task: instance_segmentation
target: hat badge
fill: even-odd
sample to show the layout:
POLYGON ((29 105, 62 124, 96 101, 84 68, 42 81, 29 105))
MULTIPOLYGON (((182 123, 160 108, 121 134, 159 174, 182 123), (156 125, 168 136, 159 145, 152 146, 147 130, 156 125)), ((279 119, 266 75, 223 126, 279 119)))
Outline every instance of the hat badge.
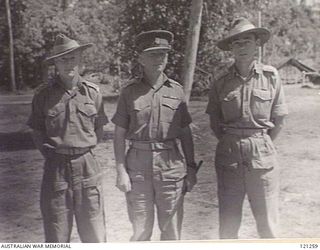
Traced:
POLYGON ((161 43, 161 38, 156 37, 155 39, 155 43, 156 45, 160 45, 161 43))

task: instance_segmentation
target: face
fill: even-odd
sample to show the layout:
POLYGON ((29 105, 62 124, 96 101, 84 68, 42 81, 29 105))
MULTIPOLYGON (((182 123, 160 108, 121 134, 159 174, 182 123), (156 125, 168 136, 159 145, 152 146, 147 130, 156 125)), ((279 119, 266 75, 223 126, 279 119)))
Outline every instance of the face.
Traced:
POLYGON ((63 78, 72 78, 78 74, 81 60, 81 51, 75 51, 59 57, 54 60, 56 66, 60 76, 63 78))
POLYGON ((143 66, 144 70, 144 71, 152 73, 162 73, 164 70, 166 66, 168 59, 168 57, 167 50, 152 50, 150 51, 145 51, 141 53, 138 60, 141 65, 143 66))
POLYGON ((259 40, 257 40, 255 35, 251 33, 252 34, 248 33, 249 34, 244 34, 240 35, 237 37, 232 41, 230 46, 233 53, 236 61, 249 61, 253 60, 256 52, 256 50, 259 44, 259 40))

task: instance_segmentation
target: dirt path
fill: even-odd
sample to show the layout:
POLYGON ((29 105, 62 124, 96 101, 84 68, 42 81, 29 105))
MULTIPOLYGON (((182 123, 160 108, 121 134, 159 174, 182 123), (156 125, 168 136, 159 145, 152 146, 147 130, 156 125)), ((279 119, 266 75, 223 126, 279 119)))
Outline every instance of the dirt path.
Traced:
MULTIPOLYGON (((280 204, 281 224, 281 238, 301 238, 320 237, 320 197, 319 192, 320 168, 320 89, 304 89, 297 86, 286 86, 285 90, 290 111, 290 115, 287 120, 286 128, 276 142, 281 168, 281 200, 280 204)), ((27 142, 24 146, 23 139, 18 144, 13 141, 10 142, 11 147, 2 146, 2 151, 0 155, 0 215, 0 242, 43 242, 42 222, 39 207, 39 191, 42 174, 43 159, 38 151, 31 147, 27 142)), ((205 162, 198 175, 199 182, 192 192, 185 197, 185 214, 182 235, 183 240, 206 240, 218 238, 218 204, 216 194, 216 182, 213 161, 216 140, 212 137, 208 124, 207 117, 204 113, 206 102, 193 101, 190 108, 194 122, 197 127, 194 128, 197 159, 205 162)), ((112 134, 113 128, 111 124, 105 127, 106 140, 95 149, 103 167, 105 180, 104 185, 105 190, 106 218, 108 240, 113 242, 128 241, 131 234, 131 226, 128 219, 124 197, 122 193, 115 188, 115 170, 112 143, 112 134)), ((0 135, 5 136, 5 130, 12 132, 14 127, 24 131, 28 129, 22 124, 30 109, 20 107, 10 111, 8 107, 0 106, 0 114, 3 118, 0 124, 0 135)), ((244 210, 243 222, 240 232, 240 238, 257 238, 255 224, 246 200, 244 210)), ((106 104, 106 108, 109 118, 114 111, 115 104, 106 104)), ((155 226, 153 241, 159 239, 159 232, 155 226)), ((75 229, 71 241, 80 242, 75 229)), ((13 140, 15 134, 10 134, 13 140)))

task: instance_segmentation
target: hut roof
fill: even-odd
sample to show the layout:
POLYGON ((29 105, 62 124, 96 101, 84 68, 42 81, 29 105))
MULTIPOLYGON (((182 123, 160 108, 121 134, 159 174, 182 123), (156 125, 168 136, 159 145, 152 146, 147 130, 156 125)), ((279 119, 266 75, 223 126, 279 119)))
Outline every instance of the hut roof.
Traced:
POLYGON ((295 67, 301 71, 310 72, 317 72, 316 70, 306 65, 300 61, 294 58, 290 58, 288 59, 287 59, 283 62, 277 67, 278 70, 286 66, 291 65, 295 67))

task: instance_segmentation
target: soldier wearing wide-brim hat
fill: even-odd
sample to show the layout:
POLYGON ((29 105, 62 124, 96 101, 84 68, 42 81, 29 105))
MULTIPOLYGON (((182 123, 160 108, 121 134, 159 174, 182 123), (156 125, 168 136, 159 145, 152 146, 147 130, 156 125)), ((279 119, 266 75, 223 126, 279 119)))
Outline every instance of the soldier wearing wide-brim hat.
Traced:
POLYGON ((55 40, 55 43, 52 50, 51 55, 46 58, 44 62, 50 63, 54 63, 54 59, 77 51, 83 51, 88 48, 94 45, 92 44, 94 43, 88 43, 80 45, 76 40, 71 39, 63 34, 58 34, 55 40))
POLYGON ((105 114, 101 94, 97 85, 83 79, 79 74, 79 70, 81 59, 81 52, 93 44, 80 45, 75 41, 60 33, 56 38, 52 55, 45 59, 48 63, 54 63, 58 74, 51 84, 44 83, 35 94, 32 103, 32 111, 28 123, 33 130, 33 135, 35 144, 45 158, 45 164, 41 190, 40 204, 43 221, 46 242, 70 242, 70 239, 74 217, 76 218, 78 232, 82 242, 106 242, 102 185, 102 171, 92 151, 102 137, 103 127, 108 121, 105 114))
POLYGON ((225 51, 231 51, 234 55, 235 63, 215 78, 209 93, 209 100, 206 111, 210 118, 210 125, 215 135, 219 140, 216 151, 215 160, 215 166, 217 175, 219 208, 219 238, 237 238, 241 222, 243 201, 247 195, 257 226, 258 233, 261 238, 272 238, 277 237, 279 200, 279 168, 276 157, 276 152, 273 142, 283 126, 284 118, 288 112, 281 81, 277 71, 274 67, 257 62, 255 59, 257 48, 267 42, 271 34, 266 28, 256 28, 248 19, 242 18, 235 21, 228 35, 217 43, 218 47, 225 51))
POLYGON ((181 236, 181 230, 183 210, 183 201, 185 187, 189 192, 196 183, 193 143, 191 132, 189 126, 191 122, 191 117, 188 111, 182 87, 179 83, 167 77, 163 72, 168 61, 168 52, 171 48, 173 40, 173 35, 170 31, 158 30, 143 32, 136 37, 136 49, 139 54, 138 61, 143 69, 143 75, 132 80, 122 91, 120 95, 116 112, 112 119, 115 125, 115 134, 114 145, 117 170, 117 187, 126 194, 129 217, 133 227, 132 241, 145 241, 151 239, 153 228, 155 207, 157 208, 158 222, 161 233, 160 240, 178 240, 181 236), (185 164, 177 144, 180 140, 186 162, 185 164), (129 149, 126 154, 125 140, 129 141, 129 149))
POLYGON ((257 27, 247 19, 243 18, 240 18, 234 22, 232 27, 227 36, 222 39, 218 41, 217 46, 218 47, 222 50, 226 51, 230 51, 230 43, 236 38, 240 35, 247 34, 251 33, 255 35, 258 40, 259 38, 260 42, 260 46, 267 42, 269 40, 270 36, 270 32, 268 29, 261 27, 257 27))

